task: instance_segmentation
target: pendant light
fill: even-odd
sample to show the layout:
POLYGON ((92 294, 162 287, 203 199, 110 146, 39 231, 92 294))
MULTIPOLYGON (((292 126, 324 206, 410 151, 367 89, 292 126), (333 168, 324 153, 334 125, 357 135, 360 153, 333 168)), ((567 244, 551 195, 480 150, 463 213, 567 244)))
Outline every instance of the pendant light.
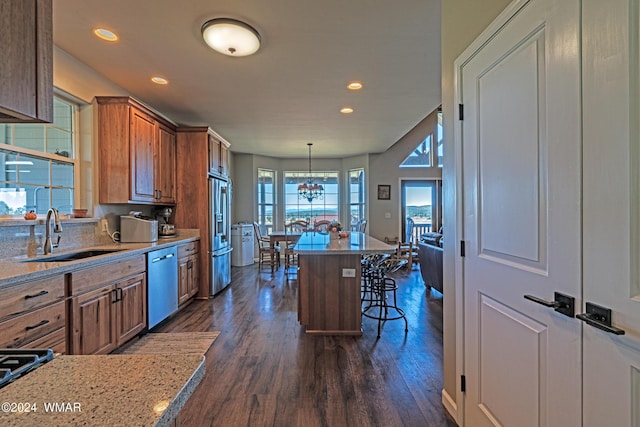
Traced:
POLYGON ((306 199, 310 203, 314 200, 322 200, 324 197, 324 189, 322 185, 313 182, 312 178, 311 159, 311 149, 312 143, 308 143, 309 157, 309 173, 307 182, 298 185, 298 193, 299 199, 306 199))

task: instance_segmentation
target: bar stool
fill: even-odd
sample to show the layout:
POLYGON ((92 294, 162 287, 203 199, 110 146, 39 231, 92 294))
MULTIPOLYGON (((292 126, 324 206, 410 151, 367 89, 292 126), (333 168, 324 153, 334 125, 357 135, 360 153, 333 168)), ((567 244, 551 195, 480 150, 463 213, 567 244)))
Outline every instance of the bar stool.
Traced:
POLYGON ((378 263, 372 270, 371 289, 371 301, 363 308, 362 313, 363 316, 374 319, 378 321, 378 332, 377 337, 379 340, 382 325, 385 321, 403 319, 405 323, 405 333, 408 332, 408 324, 404 310, 397 306, 397 291, 398 287, 395 280, 387 275, 402 268, 407 264, 407 260, 403 260, 395 258, 387 258, 378 263), (387 294, 391 293, 391 297, 387 294))
POLYGON ((377 276, 377 271, 376 269, 382 261, 390 257, 390 254, 370 254, 366 255, 363 255, 361 259, 361 303, 370 303, 374 301, 372 282, 377 276))

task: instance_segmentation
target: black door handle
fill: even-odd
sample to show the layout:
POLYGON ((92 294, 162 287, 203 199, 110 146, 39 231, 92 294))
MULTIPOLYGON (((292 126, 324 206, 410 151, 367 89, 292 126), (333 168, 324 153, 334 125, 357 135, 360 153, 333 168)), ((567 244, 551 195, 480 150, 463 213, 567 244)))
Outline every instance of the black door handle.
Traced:
POLYGON ((575 317, 575 298, 558 292, 554 292, 554 300, 552 301, 547 300, 531 295, 524 295, 525 300, 526 299, 551 308, 554 308, 554 310, 566 316, 573 318, 575 317))
POLYGON ((560 303, 556 301, 550 301, 531 295, 524 295, 524 298, 537 303, 543 305, 547 307, 556 308, 560 306, 560 303))
POLYGON ((592 303, 586 302, 586 313, 576 315, 577 318, 596 328, 603 330, 603 331, 617 335, 624 335, 626 331, 611 325, 611 309, 606 308, 592 303))

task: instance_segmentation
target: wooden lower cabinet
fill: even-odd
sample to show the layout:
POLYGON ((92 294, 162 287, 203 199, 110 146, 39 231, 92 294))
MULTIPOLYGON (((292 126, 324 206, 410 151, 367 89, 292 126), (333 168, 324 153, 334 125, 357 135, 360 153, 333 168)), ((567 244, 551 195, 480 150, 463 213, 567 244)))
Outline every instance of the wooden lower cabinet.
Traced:
POLYGON ((178 270, 179 272, 178 303, 181 305, 197 294, 199 281, 198 279, 199 263, 197 255, 193 255, 179 260, 178 270))
POLYGON ((311 334, 338 335, 361 335, 361 289, 360 254, 309 255, 305 254, 299 254, 298 287, 298 319, 301 324, 306 327, 306 333, 311 334), (353 270, 353 277, 346 277, 342 272, 346 269, 353 270))
POLYGON ((58 274, 45 278, 21 283, 17 285, 0 288, 0 347, 13 348, 50 348, 59 353, 66 353, 66 316, 64 299, 65 295, 65 274, 58 274))
POLYGON ((62 301, 45 306, 24 314, 10 318, 0 323, 0 347, 15 348, 35 348, 34 342, 49 341, 53 342, 58 352, 65 353, 65 325, 66 321, 65 312, 65 303, 62 301))
POLYGON ((115 285, 119 299, 116 305, 117 313, 116 317, 117 327, 117 344, 119 345, 134 337, 146 327, 147 312, 146 283, 146 274, 143 273, 115 285))
POLYGON ((123 279, 75 297, 71 298, 72 328, 72 354, 107 354, 143 330, 146 325, 146 273, 140 273, 132 277, 123 279))
POLYGON ((198 293, 199 287, 199 241, 196 241, 178 246, 178 304, 182 305, 198 293))
POLYGON ((73 298, 71 303, 73 318, 72 354, 107 354, 116 348, 115 313, 113 308, 114 298, 113 286, 109 285, 73 298))

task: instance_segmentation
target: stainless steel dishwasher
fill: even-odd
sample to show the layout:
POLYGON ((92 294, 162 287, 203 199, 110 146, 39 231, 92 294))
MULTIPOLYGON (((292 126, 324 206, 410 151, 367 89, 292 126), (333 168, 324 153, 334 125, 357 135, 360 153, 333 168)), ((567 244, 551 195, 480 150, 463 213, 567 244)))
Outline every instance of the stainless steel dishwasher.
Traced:
POLYGON ((172 314, 176 312, 178 308, 178 276, 177 247, 174 246, 169 248, 148 252, 147 257, 147 297, 148 329, 152 328, 172 314))

